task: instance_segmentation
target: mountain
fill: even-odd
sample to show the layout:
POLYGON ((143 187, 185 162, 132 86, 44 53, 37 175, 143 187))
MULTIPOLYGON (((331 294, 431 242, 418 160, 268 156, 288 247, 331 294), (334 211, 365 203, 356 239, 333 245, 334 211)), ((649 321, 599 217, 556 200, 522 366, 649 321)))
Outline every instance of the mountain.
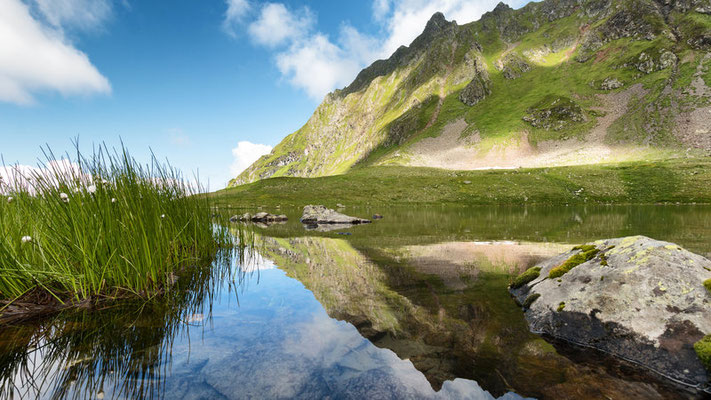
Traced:
POLYGON ((515 10, 501 2, 477 21, 462 25, 447 20, 440 12, 433 15, 422 32, 408 47, 400 47, 388 60, 379 60, 360 72, 348 87, 328 94, 305 125, 291 135, 229 183, 233 186, 275 176, 313 177, 340 174, 356 168, 378 165, 423 166, 462 170, 590 164, 707 155, 711 150, 711 91, 706 83, 711 83, 711 0, 547 0, 515 10))

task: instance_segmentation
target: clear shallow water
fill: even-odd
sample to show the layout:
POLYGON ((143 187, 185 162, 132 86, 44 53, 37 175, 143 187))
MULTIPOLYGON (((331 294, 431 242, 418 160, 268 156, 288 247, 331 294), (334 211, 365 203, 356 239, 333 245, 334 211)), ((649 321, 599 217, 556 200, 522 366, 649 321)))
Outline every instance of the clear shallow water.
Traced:
MULTIPOLYGON (((370 225, 329 232, 308 231, 297 222, 256 229, 258 254, 244 262, 228 256, 180 281, 184 292, 151 304, 121 304, 99 311, 70 313, 36 324, 0 329, 0 398, 472 398, 477 399, 535 397, 544 398, 660 398, 689 397, 677 388, 600 355, 560 344, 553 345, 529 332, 522 315, 505 290, 511 277, 542 259, 580 243, 605 237, 639 234, 676 242, 703 255, 711 252, 711 208, 705 207, 518 208, 346 210, 361 217, 380 211, 386 218, 370 225)), ((298 218, 298 210, 286 210, 293 222, 298 218)))

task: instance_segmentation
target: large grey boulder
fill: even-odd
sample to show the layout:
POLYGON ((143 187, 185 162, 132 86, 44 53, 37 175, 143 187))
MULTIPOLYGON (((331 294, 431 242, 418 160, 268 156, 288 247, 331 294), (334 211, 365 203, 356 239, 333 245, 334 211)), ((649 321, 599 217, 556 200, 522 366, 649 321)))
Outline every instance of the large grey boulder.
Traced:
POLYGON ((344 214, 337 212, 322 205, 308 205, 304 207, 303 214, 300 221, 305 224, 355 224, 370 223, 370 220, 348 216, 344 214))
POLYGON ((675 381, 709 391, 709 384, 707 371, 694 350, 694 343, 711 333, 711 294, 704 286, 704 281, 711 278, 711 261, 671 243, 655 240, 642 236, 597 241, 552 258, 522 274, 509 288, 518 303, 524 305, 526 318, 532 331, 604 351, 645 367, 675 381))

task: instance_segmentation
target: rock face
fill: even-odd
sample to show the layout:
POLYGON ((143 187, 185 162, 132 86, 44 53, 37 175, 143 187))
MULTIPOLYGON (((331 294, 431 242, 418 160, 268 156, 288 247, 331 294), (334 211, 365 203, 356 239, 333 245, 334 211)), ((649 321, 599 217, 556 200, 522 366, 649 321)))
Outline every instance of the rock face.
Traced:
POLYGON ((474 106, 486 97, 486 96, 491 94, 490 86, 488 81, 480 76, 476 76, 460 93, 459 98, 461 102, 469 106, 474 106))
POLYGON ((640 236, 635 236, 594 242, 550 259, 529 270, 512 284, 510 290, 518 302, 525 305, 525 316, 532 331, 597 349, 641 365, 668 378, 710 392, 707 371, 694 350, 694 343, 711 333, 711 294, 702 283, 711 277, 711 261, 683 249, 677 245, 640 236))
POLYGON ((507 79, 516 79, 520 77, 531 69, 531 66, 522 59, 514 54, 509 54, 502 61, 500 65, 503 76, 507 79))
POLYGON ((304 207, 303 214, 300 221, 305 224, 355 224, 370 223, 370 220, 349 216, 337 212, 322 205, 308 205, 304 207))

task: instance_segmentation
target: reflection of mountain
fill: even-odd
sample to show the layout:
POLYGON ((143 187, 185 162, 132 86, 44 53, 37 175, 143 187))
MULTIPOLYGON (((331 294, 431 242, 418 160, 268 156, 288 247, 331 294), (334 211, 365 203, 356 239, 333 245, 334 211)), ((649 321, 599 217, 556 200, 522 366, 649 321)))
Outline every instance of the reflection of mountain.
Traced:
POLYGON ((513 274, 539 259, 559 252, 559 245, 503 243, 448 243, 418 246, 384 247, 353 247, 347 240, 320 237, 279 238, 264 237, 262 254, 310 289, 331 317, 348 321, 377 346, 390 349, 403 359, 409 359, 427 378, 436 390, 446 381, 459 377, 475 380, 485 389, 497 396, 511 389, 521 394, 547 398, 661 398, 674 395, 655 383, 644 383, 628 376, 619 378, 598 363, 574 363, 541 338, 530 333, 520 311, 509 297, 505 289, 513 274))

